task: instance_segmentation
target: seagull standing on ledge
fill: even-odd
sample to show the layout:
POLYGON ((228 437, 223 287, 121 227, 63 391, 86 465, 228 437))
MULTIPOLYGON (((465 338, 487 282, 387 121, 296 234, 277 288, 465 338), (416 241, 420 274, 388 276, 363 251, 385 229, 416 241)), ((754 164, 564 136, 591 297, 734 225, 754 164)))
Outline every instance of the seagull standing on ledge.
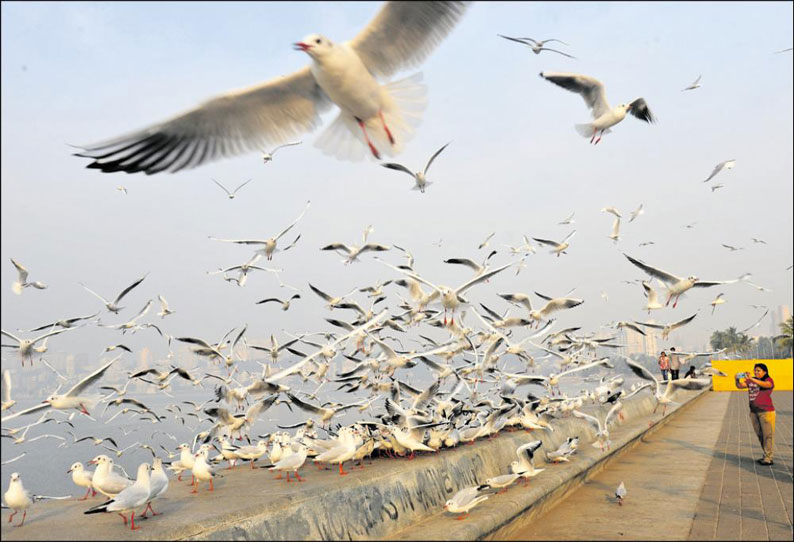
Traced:
POLYGON ((612 107, 607 102, 603 83, 590 76, 569 73, 541 72, 541 77, 561 87, 581 95, 592 114, 594 120, 590 123, 574 125, 580 134, 585 137, 592 134, 590 142, 596 144, 600 141, 604 133, 610 132, 609 128, 621 122, 629 112, 637 118, 649 123, 654 123, 655 120, 643 98, 637 98, 631 102, 612 107), (596 133, 600 134, 596 140, 596 133))
POLYGON ((466 2, 387 2, 369 24, 351 41, 337 43, 319 34, 311 34, 294 44, 295 48, 308 54, 313 63, 293 73, 250 87, 228 92, 156 125, 105 142, 79 147, 85 150, 75 155, 94 159, 87 167, 105 172, 154 173, 192 168, 217 159, 262 149, 266 145, 283 143, 300 134, 313 130, 320 122, 320 116, 333 102, 341 109, 340 114, 314 145, 339 159, 360 160, 368 149, 377 160, 383 152, 390 155, 399 153, 424 109, 425 86, 420 83, 420 74, 383 85, 375 78, 387 78, 400 70, 420 64, 451 30, 466 10, 466 2))

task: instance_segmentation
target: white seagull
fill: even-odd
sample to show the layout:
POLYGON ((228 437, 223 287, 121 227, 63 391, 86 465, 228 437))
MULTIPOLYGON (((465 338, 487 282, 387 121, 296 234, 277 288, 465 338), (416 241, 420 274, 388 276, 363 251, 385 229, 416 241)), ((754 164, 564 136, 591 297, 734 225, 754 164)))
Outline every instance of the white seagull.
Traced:
POLYGON ((611 127, 619 123, 630 113, 637 118, 648 123, 654 123, 655 119, 643 98, 638 98, 626 104, 621 104, 613 108, 607 101, 603 84, 595 78, 589 76, 569 73, 541 72, 541 77, 568 90, 578 93, 584 98, 586 104, 591 110, 594 121, 590 123, 574 125, 580 134, 585 137, 592 135, 590 142, 597 144, 601 139, 604 133, 609 133, 611 127), (600 131, 597 140, 595 135, 600 131))
POLYGON ((264 151, 263 154, 263 163, 267 164, 272 161, 275 153, 282 148, 298 145, 302 143, 302 141, 298 141, 296 142, 292 142, 283 144, 276 147, 270 152, 264 151))
POLYGON ((112 364, 119 358, 117 357, 104 365, 73 386, 69 391, 64 394, 52 394, 40 404, 21 411, 14 414, 3 417, 0 421, 4 422, 22 415, 30 414, 50 407, 61 410, 71 409, 72 408, 80 410, 85 414, 88 414, 86 407, 92 405, 93 401, 86 397, 81 397, 79 394, 98 381, 112 364))
POLYGON ((381 166, 391 169, 404 172, 413 177, 415 181, 415 184, 412 190, 418 190, 422 193, 424 193, 426 189, 432 182, 427 181, 426 174, 434 160, 450 143, 447 143, 434 153, 430 158, 422 171, 413 172, 404 165, 397 163, 382 163, 381 166))
POLYGON ((635 320, 635 324, 662 330, 662 336, 663 340, 667 340, 670 333, 676 329, 681 327, 691 322, 697 315, 697 312, 689 317, 676 322, 665 324, 659 324, 647 322, 646 323, 636 322, 635 320))
POLYGON ((566 253, 565 250, 570 246, 568 242, 574 235, 576 233, 576 229, 569 234, 560 242, 556 242, 556 241, 538 238, 531 238, 534 240, 542 244, 553 247, 550 253, 556 254, 558 258, 562 253, 566 253))
POLYGON ((14 511, 9 517, 8 522, 11 522, 14 516, 21 510, 23 511, 22 521, 14 526, 21 527, 24 523, 28 507, 35 502, 45 499, 56 499, 60 500, 70 498, 70 496, 61 497, 57 497, 34 495, 25 489, 22 482, 20 473, 13 472, 11 476, 8 490, 3 495, 7 505, 14 511))
MULTIPOLYGON (((263 253, 269 261, 272 260, 273 253, 277 251, 277 241, 300 221, 310 207, 311 201, 307 201, 306 206, 296 220, 275 236, 264 240, 248 239, 233 240, 211 237, 209 239, 224 242, 229 242, 237 244, 252 245, 263 245, 262 249, 257 249, 257 253, 263 253)), ((293 244, 282 250, 287 250, 295 244, 293 244)))
POLYGON ((103 512, 116 512, 123 518, 125 528, 127 524, 127 519, 124 513, 130 511, 130 530, 137 530, 134 523, 135 509, 145 505, 149 501, 150 489, 150 467, 146 462, 139 465, 135 483, 125 489, 109 500, 84 512, 84 514, 91 514, 103 512))
POLYGON ((694 82, 682 90, 682 92, 684 91, 693 90, 701 87, 700 82, 702 75, 699 75, 694 82))
POLYGON ((4 347, 17 348, 19 351, 20 356, 22 360, 23 367, 25 358, 28 355, 32 365, 32 356, 31 352, 33 349, 33 345, 42 340, 46 340, 48 337, 62 333, 69 330, 71 328, 63 328, 54 331, 50 331, 32 340, 22 339, 4 330, 0 330, 1 334, 6 336, 11 339, 17 341, 18 345, 3 345, 4 347))
POLYGON ((101 300, 104 304, 108 311, 117 313, 125 307, 119 307, 118 304, 127 294, 144 280, 148 274, 147 272, 145 275, 120 292, 118 296, 113 301, 109 301, 81 283, 78 283, 86 290, 101 300))
POLYGON ((672 307, 675 308, 681 295, 693 287, 698 288, 709 287, 724 284, 730 284, 745 280, 750 275, 746 274, 737 279, 726 281, 704 281, 693 275, 686 278, 682 278, 657 268, 651 266, 629 256, 624 253, 624 255, 630 262, 650 275, 660 280, 666 284, 668 288, 668 298, 665 306, 669 305, 670 302, 674 296, 676 299, 672 307))
POLYGON ((703 181, 704 183, 709 181, 713 178, 724 169, 732 169, 734 166, 736 161, 735 159, 731 159, 722 162, 716 165, 711 173, 707 179, 703 181))
POLYGON ((37 289, 47 289, 47 285, 39 281, 29 282, 27 280, 29 273, 27 269, 12 258, 11 261, 17 270, 18 274, 17 280, 12 283, 12 291, 17 295, 21 295, 23 288, 31 287, 31 286, 37 289))
POLYGON ((629 222, 632 222, 641 215, 644 214, 644 204, 641 203, 637 209, 631 212, 631 216, 629 222))
POLYGON ((389 77, 399 70, 415 66, 425 59, 461 18, 467 6, 465 2, 386 2, 369 25, 350 41, 337 43, 319 34, 311 34, 293 45, 308 54, 313 63, 295 72, 248 88, 232 91, 210 100, 189 111, 158 124, 109 141, 86 146, 76 155, 94 159, 87 167, 105 172, 144 172, 148 174, 194 167, 216 159, 261 149, 264 145, 282 143, 295 136, 313 130, 320 122, 320 115, 333 103, 340 107, 340 114, 314 145, 339 158, 360 159, 366 151, 365 143, 374 157, 380 159, 380 153, 399 153, 425 103, 421 99, 425 89, 414 78, 382 85, 375 79, 389 77))
POLYGON ((236 193, 243 187, 254 179, 249 179, 238 186, 231 192, 224 186, 212 177, 212 181, 224 191, 230 200, 236 198, 236 193))
POLYGON ((480 493, 488 486, 478 486, 466 487, 457 492, 451 499, 446 502, 443 508, 448 512, 461 514, 456 519, 461 520, 468 516, 469 511, 480 503, 489 498, 489 496, 480 493))
POLYGON ((548 39, 540 41, 529 38, 514 38, 498 34, 499 37, 512 41, 526 45, 536 54, 540 54, 541 51, 549 51, 557 53, 570 58, 575 59, 572 55, 550 48, 544 47, 545 43, 551 42, 553 41, 561 43, 564 45, 569 45, 562 41, 557 39, 548 39))

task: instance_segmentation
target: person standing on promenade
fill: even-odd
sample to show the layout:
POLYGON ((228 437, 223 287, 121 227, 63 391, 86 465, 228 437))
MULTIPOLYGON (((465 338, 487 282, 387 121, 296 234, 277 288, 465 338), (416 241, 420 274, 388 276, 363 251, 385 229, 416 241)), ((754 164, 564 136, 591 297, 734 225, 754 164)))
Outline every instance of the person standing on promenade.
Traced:
POLYGON ((658 359, 659 366, 662 376, 663 381, 667 383, 668 377, 668 372, 670 368, 670 360, 665 351, 662 351, 658 359))
POLYGON ((671 346, 670 351, 670 363, 669 361, 671 380, 675 380, 679 379, 679 375, 680 367, 681 363, 679 354, 676 353, 676 348, 671 346))
POLYGON ((774 381, 768 373, 767 365, 758 362, 754 367, 754 377, 750 377, 749 373, 744 373, 744 380, 738 379, 736 383, 738 388, 748 390, 751 423, 755 432, 759 439, 765 456, 757 462, 763 465, 773 465, 773 455, 775 424, 776 414, 772 400, 771 394, 774 388, 774 381))

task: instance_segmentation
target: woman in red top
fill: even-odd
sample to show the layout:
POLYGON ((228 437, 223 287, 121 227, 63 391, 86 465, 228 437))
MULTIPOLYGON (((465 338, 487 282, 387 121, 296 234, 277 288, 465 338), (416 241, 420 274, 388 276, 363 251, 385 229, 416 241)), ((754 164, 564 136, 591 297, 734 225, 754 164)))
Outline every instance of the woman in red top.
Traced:
POLYGON ((775 424, 775 411, 771 396, 774 386, 774 380, 769 376, 767 366, 761 362, 754 365, 754 377, 750 377, 746 372, 744 380, 737 381, 737 387, 743 389, 747 388, 749 392, 750 417, 754 430, 758 437, 764 452, 764 457, 757 461, 763 465, 772 465, 775 424))

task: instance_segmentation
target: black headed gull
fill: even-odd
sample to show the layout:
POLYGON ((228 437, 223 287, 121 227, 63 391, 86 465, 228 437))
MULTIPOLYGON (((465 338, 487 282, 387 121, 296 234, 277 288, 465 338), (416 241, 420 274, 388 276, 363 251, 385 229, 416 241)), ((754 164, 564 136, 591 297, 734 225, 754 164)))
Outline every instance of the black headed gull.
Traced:
POLYGON ((29 273, 27 269, 12 258, 11 261, 17 270, 18 273, 18 277, 16 281, 12 283, 12 291, 17 295, 21 295, 23 288, 31 287, 31 286, 37 289, 47 289, 47 285, 39 281, 29 282, 27 280, 29 273))
POLYGON ((83 487, 87 489, 86 494, 78 500, 86 500, 90 495, 95 496, 96 492, 92 487, 92 481, 93 473, 86 470, 81 462, 75 462, 66 473, 72 474, 72 481, 79 487, 83 487))
POLYGON ((625 356, 621 356, 636 376, 648 381, 655 386, 654 394, 657 402, 654 413, 659 405, 663 405, 663 417, 666 411, 666 405, 674 402, 672 399, 673 394, 679 389, 695 390, 710 386, 712 382, 710 378, 668 380, 664 392, 661 391, 662 384, 647 368, 625 356))
POLYGON ((640 206, 635 210, 631 212, 631 216, 629 222, 633 222, 636 218, 644 213, 644 205, 640 203, 640 206))
POLYGON ((434 160, 450 143, 447 143, 434 153, 430 158, 422 171, 413 172, 404 165, 397 163, 382 163, 381 166, 391 169, 404 172, 413 177, 415 181, 415 185, 411 190, 418 190, 422 193, 424 193, 426 189, 432 182, 427 181, 426 174, 434 160))
POLYGON ((6 421, 15 417, 28 414, 51 407, 57 409, 64 410, 74 408, 82 411, 83 413, 88 414, 86 407, 92 405, 93 401, 89 398, 80 396, 80 393, 84 391, 99 380, 107 370, 118 358, 113 359, 86 377, 75 385, 66 394, 53 394, 40 404, 8 416, 3 417, 1 421, 6 421))
POLYGON ((635 322, 635 324, 662 330, 662 337, 665 341, 671 332, 691 322, 697 315, 697 312, 689 317, 676 322, 665 324, 647 323, 635 322))
POLYGON ((568 90, 578 93, 583 97, 594 118, 593 122, 585 124, 577 124, 576 128, 583 137, 591 136, 591 142, 597 144, 601 139, 604 133, 608 133, 610 128, 623 120, 628 113, 645 122, 654 123, 655 119, 643 98, 638 98, 626 104, 621 104, 613 108, 607 101, 603 84, 595 78, 585 75, 568 73, 540 72, 541 77, 568 90), (595 135, 600 132, 598 139, 595 135))
POLYGON ((25 357, 29 357, 32 365, 32 355, 31 353, 34 348, 34 344, 51 336, 59 334, 69 330, 71 328, 63 328, 54 331, 50 331, 32 340, 20 338, 4 330, 0 330, 0 334, 4 335, 13 340, 17 341, 18 345, 2 345, 5 347, 18 348, 22 363, 23 367, 25 358, 25 357))
POLYGON ((337 43, 319 34, 311 34, 295 44, 295 48, 308 54, 313 63, 295 72, 248 88, 232 91, 203 103, 198 107, 153 126, 104 142, 80 147, 85 150, 76 155, 95 160, 86 167, 108 172, 144 172, 148 174, 194 167, 219 158, 260 149, 265 145, 283 143, 293 136, 313 130, 320 122, 320 115, 334 102, 342 111, 315 145, 340 158, 362 158, 366 144, 373 156, 380 159, 380 152, 398 153, 423 108, 424 87, 414 78, 381 85, 375 77, 389 77, 399 70, 419 64, 452 29, 467 7, 465 2, 387 2, 369 24, 351 41, 337 43))
POLYGON ((130 526, 131 530, 136 530, 141 527, 135 527, 134 521, 135 513, 135 509, 148 503, 150 491, 150 465, 143 463, 139 465, 135 483, 128 487, 106 502, 90 509, 84 512, 86 514, 91 514, 103 512, 116 512, 123 518, 125 528, 127 524, 127 519, 124 513, 130 511, 130 526))
POLYGON ((575 59, 572 55, 550 48, 544 47, 545 43, 552 42, 558 42, 564 45, 569 45, 562 41, 557 39, 548 39, 540 41, 529 38, 514 38, 498 34, 499 37, 512 41, 526 45, 536 54, 540 54, 541 51, 549 51, 557 53, 570 58, 575 59))
POLYGON ((32 329, 26 330, 28 332, 33 332, 51 328, 54 326, 58 326, 64 328, 69 328, 73 327, 76 323, 82 320, 90 319, 97 316, 99 314, 98 312, 91 315, 78 317, 68 318, 61 319, 54 322, 43 325, 37 327, 32 329))
POLYGON ((8 520, 10 523, 18 511, 23 511, 23 516, 21 522, 14 526, 21 527, 24 523, 28 507, 35 502, 45 499, 67 499, 71 496, 59 497, 55 497, 34 495, 25 489, 22 482, 20 473, 13 472, 11 476, 8 490, 3 495, 6 503, 13 511, 8 520))
POLYGON ((567 218, 557 224, 561 225, 567 225, 572 224, 576 221, 572 219, 574 218, 575 212, 572 212, 567 218))
POLYGON ((332 250, 346 257, 342 262, 346 265, 359 260, 358 256, 366 252, 378 252, 390 250, 391 247, 376 243, 367 243, 367 239, 369 235, 374 230, 371 225, 364 229, 361 245, 354 244, 350 246, 340 243, 332 243, 319 249, 325 251, 332 250))
POLYGON ((703 181, 704 183, 709 181, 713 178, 724 169, 732 169, 735 165, 736 159, 731 159, 722 162, 716 165, 711 173, 707 179, 703 181))
MULTIPOLYGON (((309 209, 311 202, 308 200, 306 206, 297 219, 275 236, 264 240, 249 239, 233 240, 210 237, 213 240, 238 244, 251 245, 262 245, 261 249, 257 250, 257 253, 263 253, 269 261, 272 260, 273 253, 277 251, 277 241, 298 223, 309 209)), ((283 249, 285 251, 293 247, 297 239, 293 244, 283 249)))
POLYGON ((243 187, 254 179, 249 179, 237 186, 234 190, 230 192, 226 187, 213 178, 212 181, 218 186, 225 192, 229 199, 233 199, 236 197, 236 193, 243 187))
POLYGON ((89 292, 101 300, 105 305, 108 311, 117 313, 125 307, 119 307, 118 304, 127 294, 144 280, 148 274, 147 272, 145 275, 120 292, 118 296, 113 301, 109 301, 81 283, 79 284, 89 292))
POLYGON ((267 298, 256 302, 255 304, 262 304, 270 302, 279 302, 282 306, 282 310, 286 311, 290 308, 290 304, 292 300, 296 299, 300 299, 300 294, 293 294, 290 298, 286 300, 282 300, 277 298, 267 298))
POLYGON ((530 297, 524 293, 506 294, 497 294, 501 297, 511 303, 522 306, 527 309, 529 315, 538 325, 544 320, 548 319, 551 314, 562 309, 569 309, 581 305, 584 301, 580 299, 568 298, 552 298, 542 295, 535 294, 548 302, 539 310, 533 309, 530 297))
POLYGON ((691 274, 688 278, 682 278, 657 268, 651 266, 629 256, 623 253, 630 262, 650 275, 664 282, 668 287, 668 298, 665 305, 668 305, 674 296, 677 299, 673 305, 674 309, 681 295, 693 287, 701 288, 714 286, 722 284, 731 284, 746 279, 748 275, 744 275, 738 279, 726 281, 704 281, 691 274))
POLYGON ((469 511, 480 503, 489 498, 488 494, 484 496, 481 492, 489 487, 482 485, 463 488, 454 495, 450 500, 446 501, 444 508, 448 512, 461 514, 455 519, 460 520, 465 519, 468 515, 469 511))
POLYGON ((682 90, 682 92, 684 91, 693 90, 701 87, 700 82, 702 75, 699 75, 694 82, 682 90))
POLYGON ((553 247, 550 253, 554 253, 559 257, 562 253, 566 253, 565 250, 570 246, 568 242, 574 235, 576 233, 576 229, 569 234, 560 242, 556 242, 556 241, 538 238, 531 238, 534 240, 542 244, 553 247))

